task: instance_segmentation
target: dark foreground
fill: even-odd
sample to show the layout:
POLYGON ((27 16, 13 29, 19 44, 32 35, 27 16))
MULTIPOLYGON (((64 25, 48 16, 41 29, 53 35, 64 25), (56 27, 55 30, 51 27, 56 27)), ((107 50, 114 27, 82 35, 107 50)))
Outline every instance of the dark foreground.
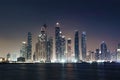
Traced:
POLYGON ((114 63, 109 64, 111 63, 97 64, 96 63, 92 64, 71 64, 73 63, 69 64, 59 64, 56 63, 52 64, 0 64, 0 80, 120 80, 120 64, 114 63))

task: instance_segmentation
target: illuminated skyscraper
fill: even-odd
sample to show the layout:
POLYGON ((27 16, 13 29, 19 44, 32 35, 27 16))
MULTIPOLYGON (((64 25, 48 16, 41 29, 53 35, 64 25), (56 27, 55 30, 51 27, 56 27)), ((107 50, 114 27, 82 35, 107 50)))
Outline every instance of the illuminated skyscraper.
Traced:
POLYGON ((9 62, 10 60, 11 56, 9 52, 7 55, 7 58, 6 58, 9 62))
POLYGON ((49 37, 47 43, 47 62, 51 62, 51 61, 53 57, 53 38, 51 37, 49 37))
POLYGON ((35 59, 36 61, 45 62, 47 58, 47 38, 46 29, 44 25, 43 26, 42 28, 41 26, 41 32, 39 36, 38 37, 38 43, 37 41, 36 46, 35 59))
POLYGON ((82 56, 82 60, 85 61, 86 59, 86 32, 82 32, 81 39, 81 44, 82 56))
POLYGON ((120 61, 120 44, 118 44, 117 53, 117 61, 120 61))
POLYGON ((105 42, 103 41, 101 44, 101 60, 106 60, 107 56, 107 46, 105 42))
POLYGON ((61 60, 65 60, 65 56, 66 46, 66 41, 65 36, 61 36, 61 60))
POLYGON ((99 60, 100 58, 100 56, 99 49, 96 49, 95 56, 95 60, 99 60))
POLYGON ((60 24, 58 23, 56 23, 55 32, 55 46, 56 52, 55 50, 56 56, 56 60, 59 61, 60 61, 61 57, 61 37, 60 24))
POLYGON ((28 36, 27 45, 27 60, 31 60, 32 56, 32 36, 31 32, 28 32, 28 36))
POLYGON ((90 51, 92 50, 88 51, 88 55, 89 57, 88 61, 95 61, 95 55, 94 51, 90 51))
MULTIPOLYGON (((117 56, 118 58, 117 53, 117 51, 115 51, 111 53, 110 52, 111 58, 112 61, 117 61, 117 56)), ((119 62, 119 57, 118 60, 119 62)), ((120 51, 119 49, 118 51, 120 51)))
POLYGON ((80 55, 79 50, 79 32, 77 31, 75 31, 75 35, 74 46, 75 56, 75 60, 76 58, 77 62, 80 60, 79 57, 79 53, 80 55))
POLYGON ((109 53, 111 53, 109 49, 107 49, 106 60, 109 61, 111 60, 111 54, 109 53))
POLYGON ((68 38, 67 41, 67 61, 70 62, 71 62, 73 57, 72 56, 72 42, 71 38, 68 38))
POLYGON ((20 57, 24 57, 23 58, 27 59, 27 43, 26 42, 22 42, 22 46, 20 50, 20 57))

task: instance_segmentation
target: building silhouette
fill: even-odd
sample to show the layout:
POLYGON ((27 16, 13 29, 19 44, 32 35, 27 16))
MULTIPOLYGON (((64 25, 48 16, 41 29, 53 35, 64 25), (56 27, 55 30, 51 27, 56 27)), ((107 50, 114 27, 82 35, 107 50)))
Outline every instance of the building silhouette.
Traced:
POLYGON ((111 55, 110 52, 111 54, 110 50, 107 49, 106 60, 109 61, 111 60, 111 55))
POLYGON ((47 41, 47 58, 46 62, 51 62, 51 61, 53 57, 53 38, 51 37, 49 37, 47 41))
POLYGON ((71 38, 68 38, 67 41, 67 57, 66 55, 67 59, 67 62, 72 62, 73 58, 72 51, 72 42, 71 38))
POLYGON ((65 56, 66 48, 66 41, 65 36, 62 35, 61 38, 61 60, 65 60, 65 56))
MULTIPOLYGON (((117 51, 115 51, 109 54, 112 56, 110 56, 112 61, 117 61, 117 58, 118 60, 119 62, 119 58, 116 57, 119 57, 117 55, 117 51)), ((119 51, 119 50, 118 49, 118 51, 119 51)))
POLYGON ((56 56, 56 60, 59 62, 61 58, 61 33, 62 33, 60 29, 60 24, 58 23, 56 23, 55 32, 55 50, 56 56))
POLYGON ((101 60, 106 60, 107 56, 107 46, 105 42, 103 41, 102 40, 101 47, 101 60))
POLYGON ((95 59, 96 61, 100 59, 100 50, 98 49, 96 49, 95 54, 95 59))
POLYGON ((120 61, 120 43, 118 44, 117 53, 117 61, 120 61))
POLYGON ((11 59, 11 54, 9 52, 6 56, 7 61, 10 61, 11 59))
POLYGON ((35 50, 36 50, 34 54, 35 61, 45 62, 47 59, 47 34, 45 25, 44 25, 41 27, 41 31, 39 36, 38 37, 38 42, 36 44, 35 50))
POLYGON ((76 61, 78 62, 80 60, 79 57, 80 52, 79 51, 79 33, 80 32, 76 31, 75 32, 74 45, 75 57, 76 61))
POLYGON ((27 60, 31 60, 32 58, 32 36, 31 32, 28 32, 28 36, 27 43, 27 60))
POLYGON ((23 58, 27 59, 27 43, 26 42, 22 42, 22 46, 20 50, 20 57, 24 57, 23 58))
POLYGON ((82 32, 81 39, 81 48, 82 56, 82 60, 85 61, 86 59, 86 32, 82 32))

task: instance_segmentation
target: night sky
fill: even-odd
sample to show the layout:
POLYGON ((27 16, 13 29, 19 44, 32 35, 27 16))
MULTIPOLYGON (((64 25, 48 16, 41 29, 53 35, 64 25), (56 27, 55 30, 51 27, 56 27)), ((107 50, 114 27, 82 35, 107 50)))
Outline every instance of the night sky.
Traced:
POLYGON ((112 51, 116 49, 117 48, 117 44, 120 43, 120 1, 118 0, 0 0, 0 56, 5 56, 8 52, 12 54, 16 54, 15 53, 19 54, 19 51, 21 46, 21 42, 27 40, 27 32, 31 31, 33 35, 33 53, 34 51, 34 46, 37 41, 37 38, 40 32, 41 25, 42 26, 45 22, 48 26, 48 34, 53 36, 54 38, 55 27, 55 23, 58 22, 60 23, 62 32, 67 38, 71 37, 73 41, 74 37, 74 30, 79 30, 81 36, 82 31, 86 31, 87 33, 87 50, 94 50, 99 47, 101 42, 104 41, 107 43, 108 48, 112 51))

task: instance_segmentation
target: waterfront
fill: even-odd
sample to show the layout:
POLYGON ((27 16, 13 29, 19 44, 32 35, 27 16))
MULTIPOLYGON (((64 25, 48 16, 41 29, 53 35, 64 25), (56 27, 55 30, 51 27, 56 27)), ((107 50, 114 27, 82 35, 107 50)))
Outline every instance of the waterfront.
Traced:
POLYGON ((78 63, 80 64, 76 63, 72 64, 73 63, 64 64, 60 63, 62 64, 57 63, 49 64, 50 63, 44 64, 45 63, 41 64, 0 64, 0 80, 120 80, 120 75, 119 77, 120 71, 120 64, 114 63, 106 63, 102 64, 104 63, 98 64, 88 64, 78 63))

